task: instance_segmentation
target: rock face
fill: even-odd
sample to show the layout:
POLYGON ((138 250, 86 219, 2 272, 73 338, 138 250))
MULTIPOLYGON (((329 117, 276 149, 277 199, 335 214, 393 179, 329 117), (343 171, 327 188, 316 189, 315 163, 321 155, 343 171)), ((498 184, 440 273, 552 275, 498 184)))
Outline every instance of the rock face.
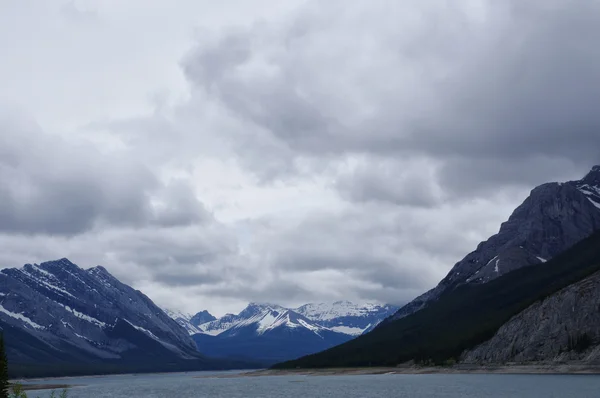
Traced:
POLYGON ((21 268, 3 269, 0 273, 0 326, 5 334, 9 359, 12 363, 48 363, 62 361, 74 364, 81 362, 140 360, 158 356, 185 359, 200 359, 193 341, 185 330, 159 308, 145 295, 120 282, 103 267, 83 269, 65 259, 38 264, 28 264, 21 268))
POLYGON ((199 312, 190 318, 190 321, 193 325, 198 326, 215 320, 218 319, 207 311, 205 310, 200 312, 199 312))
POLYGON ((564 183, 546 183, 532 190, 530 196, 517 208, 506 222, 502 224, 498 234, 479 244, 477 248, 454 266, 447 276, 433 289, 420 296, 400 309, 391 319, 398 319, 420 310, 431 300, 435 300, 444 292, 466 283, 486 283, 502 275, 522 267, 544 262, 600 229, 600 166, 594 166, 590 172, 581 180, 564 183))
POLYGON ((481 364, 501 364, 509 362, 557 362, 579 360, 589 363, 600 364, 600 271, 560 291, 540 302, 534 304, 514 317, 500 328, 492 339, 463 354, 461 362, 481 364))

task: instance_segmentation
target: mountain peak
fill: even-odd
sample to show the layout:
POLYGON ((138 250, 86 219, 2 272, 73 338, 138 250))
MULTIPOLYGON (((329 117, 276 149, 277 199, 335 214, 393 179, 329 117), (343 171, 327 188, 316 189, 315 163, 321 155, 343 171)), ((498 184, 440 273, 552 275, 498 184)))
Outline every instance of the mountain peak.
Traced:
POLYGON ((97 272, 108 273, 108 272, 105 267, 99 265, 95 267, 93 267, 88 269, 89 272, 97 272))
POLYGON ((215 321, 217 318, 207 311, 208 310, 203 310, 191 317, 190 322, 195 325, 197 326, 208 322, 215 321))
POLYGON ((592 169, 588 173, 581 181, 582 183, 594 186, 600 186, 600 165, 597 165, 592 167, 592 169))
POLYGON ((40 267, 44 269, 59 269, 76 270, 80 270, 80 269, 76 264, 72 263, 69 259, 65 258, 62 258, 57 260, 44 262, 40 264, 40 267))
POLYGON ((107 276, 116 279, 105 267, 98 265, 98 266, 87 269, 86 271, 91 274, 96 276, 100 275, 105 277, 107 276))

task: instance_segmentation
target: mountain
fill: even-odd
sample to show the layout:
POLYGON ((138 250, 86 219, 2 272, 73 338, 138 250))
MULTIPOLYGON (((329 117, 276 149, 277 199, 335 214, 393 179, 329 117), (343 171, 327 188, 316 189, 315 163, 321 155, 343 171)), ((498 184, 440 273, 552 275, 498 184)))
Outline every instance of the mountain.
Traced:
POLYGON ((391 319, 399 319, 423 308, 439 298, 443 293, 465 284, 478 284, 487 283, 499 277, 522 267, 543 263, 600 229, 600 166, 594 166, 588 174, 581 180, 564 183, 547 183, 533 189, 527 199, 515 210, 507 221, 502 224, 498 233, 478 245, 476 249, 456 264, 444 279, 433 289, 418 297, 400 309, 391 319))
POLYGON ((352 336, 357 336, 371 330, 383 320, 397 311, 398 307, 390 305, 380 305, 371 303, 357 304, 347 301, 339 301, 332 303, 310 303, 294 309, 290 309, 271 304, 258 304, 252 303, 238 315, 228 314, 218 319, 205 310, 193 316, 174 310, 165 309, 165 312, 184 327, 191 334, 201 333, 216 336, 246 320, 254 315, 252 308, 268 307, 279 312, 290 311, 299 314, 318 326, 328 328, 334 331, 352 336))
POLYGON ((331 304, 322 303, 318 304, 306 304, 294 310, 308 319, 320 325, 335 331, 353 336, 357 336, 370 331, 384 319, 396 312, 398 308, 390 305, 364 304, 357 304, 347 301, 338 301, 331 304))
POLYGON ((144 294, 122 283, 101 266, 84 270, 66 259, 38 264, 27 264, 21 268, 12 268, 0 270, 0 327, 4 333, 11 374, 18 376, 84 374, 103 372, 187 370, 226 367, 225 362, 207 359, 198 353, 194 342, 183 328, 160 309, 144 294))
POLYGON ((494 364, 512 362, 552 362, 581 361, 585 363, 600 363, 600 343, 598 333, 600 329, 600 312, 598 306, 600 302, 600 271, 584 279, 563 289, 543 300, 538 301, 505 323, 491 339, 462 355, 461 362, 475 364, 494 364))
POLYGON ((276 305, 252 303, 237 315, 228 314, 222 318, 204 325, 200 325, 204 332, 192 336, 196 343, 199 351, 207 356, 253 360, 266 364, 270 364, 324 350, 349 340, 351 336, 318 325, 297 312, 276 305))
POLYGON ((430 364, 448 364, 460 359, 466 362, 494 364, 507 361, 563 361, 569 359, 583 359, 594 361, 599 358, 600 346, 598 307, 600 280, 600 232, 597 232, 547 262, 517 269, 483 284, 464 284, 443 293, 438 300, 433 301, 421 310, 397 320, 386 322, 371 332, 323 352, 276 365, 276 368, 302 368, 368 366, 394 366, 412 361, 430 364))
POLYGON ((199 328, 199 325, 216 320, 216 318, 207 311, 203 311, 198 313, 194 315, 185 313, 177 310, 167 309, 163 309, 163 311, 180 325, 191 335, 204 332, 199 328))
POLYGON ((192 317, 190 318, 190 322, 194 325, 198 326, 215 320, 218 319, 207 311, 205 310, 200 312, 199 312, 192 317))

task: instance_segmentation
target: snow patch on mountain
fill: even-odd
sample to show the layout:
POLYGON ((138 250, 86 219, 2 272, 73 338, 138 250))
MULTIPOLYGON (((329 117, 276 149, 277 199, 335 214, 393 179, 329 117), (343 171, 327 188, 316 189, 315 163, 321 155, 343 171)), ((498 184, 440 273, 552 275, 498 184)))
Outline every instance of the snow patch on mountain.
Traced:
POLYGON ((379 305, 371 303, 360 304, 356 304, 349 301, 338 301, 331 304, 327 303, 307 304, 293 310, 312 320, 319 321, 328 321, 342 317, 362 317, 381 312, 383 307, 379 305))
POLYGON ((160 341, 160 339, 153 333, 147 329, 144 328, 136 325, 126 319, 123 320, 136 329, 145 333, 155 340, 160 341))
POLYGON ((335 326, 330 329, 333 330, 333 331, 353 336, 358 336, 362 334, 372 326, 370 323, 366 328, 351 327, 345 326, 335 326))
POLYGON ((45 329, 45 327, 38 324, 33 321, 29 318, 25 316, 21 313, 15 313, 10 311, 6 309, 0 304, 0 312, 1 312, 15 319, 22 321, 27 325, 32 327, 36 329, 45 329))
POLYGON ((192 321, 193 315, 176 310, 168 309, 162 309, 165 313, 179 324, 191 335, 202 332, 203 331, 196 326, 198 325, 194 325, 192 321))

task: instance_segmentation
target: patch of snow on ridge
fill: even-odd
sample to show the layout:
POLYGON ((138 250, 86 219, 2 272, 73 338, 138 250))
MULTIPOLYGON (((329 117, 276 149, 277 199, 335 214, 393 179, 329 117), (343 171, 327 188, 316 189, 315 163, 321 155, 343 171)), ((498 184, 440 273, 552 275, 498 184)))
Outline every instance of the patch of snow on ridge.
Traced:
POLYGON ((97 319, 80 312, 68 306, 66 306, 60 303, 57 303, 73 314, 78 318, 84 320, 88 322, 96 325, 103 328, 106 327, 106 323, 103 322, 97 319))
POLYGON ((304 327, 311 331, 316 332, 323 330, 324 328, 309 324, 303 320, 302 319, 298 319, 298 323, 304 327))
POLYGON ((166 307, 163 312, 185 329, 189 335, 193 335, 199 333, 203 333, 203 330, 190 322, 193 315, 181 312, 182 311, 166 309, 166 307))
POLYGON ((357 327, 339 326, 335 326, 330 328, 332 330, 336 332, 345 334, 353 336, 358 336, 364 333, 365 330, 369 329, 370 326, 371 328, 371 324, 369 324, 366 328, 362 329, 357 327))
POLYGON ((600 203, 596 202, 590 198, 587 199, 597 208, 600 209, 600 203))
POLYGON ((277 317, 276 317, 269 311, 268 313, 264 314, 264 315, 258 322, 258 327, 257 331, 259 332, 263 331, 267 329, 276 321, 277 317))
POLYGON ((160 339, 150 331, 146 329, 136 325, 126 319, 123 320, 126 322, 136 329, 143 332, 147 334, 154 339, 159 341, 160 339))
POLYGON ((596 194, 600 195, 600 187, 592 186, 591 186, 587 184, 583 184, 583 185, 578 186, 578 189, 585 194, 589 194, 593 195, 596 194))
POLYGON ((342 317, 358 317, 369 316, 373 313, 380 311, 383 307, 379 305, 371 303, 357 304, 347 301, 337 301, 332 304, 324 303, 313 303, 302 306, 292 310, 313 321, 328 321, 342 317))
POLYGON ((69 296, 75 299, 77 299, 77 298, 67 291, 63 289, 49 283, 39 278, 28 272, 23 268, 22 267, 19 271, 35 282, 47 287, 48 288, 69 296))
POLYGON ((49 278, 56 279, 56 277, 52 274, 36 265, 37 264, 35 264, 31 266, 38 272, 43 274, 49 278))
POLYGON ((543 263, 547 262, 547 260, 543 258, 538 256, 537 258, 543 263))
POLYGON ((491 264, 493 261, 498 259, 498 255, 496 256, 489 261, 486 265, 486 266, 491 264))
POLYGON ((494 271, 497 273, 499 273, 499 263, 500 259, 497 259, 496 262, 494 271))
POLYGON ((38 324, 22 314, 16 313, 10 311, 5 308, 0 304, 0 312, 1 312, 15 319, 16 319, 20 320, 24 322, 28 325, 36 329, 40 329, 44 331, 45 327, 38 324))

